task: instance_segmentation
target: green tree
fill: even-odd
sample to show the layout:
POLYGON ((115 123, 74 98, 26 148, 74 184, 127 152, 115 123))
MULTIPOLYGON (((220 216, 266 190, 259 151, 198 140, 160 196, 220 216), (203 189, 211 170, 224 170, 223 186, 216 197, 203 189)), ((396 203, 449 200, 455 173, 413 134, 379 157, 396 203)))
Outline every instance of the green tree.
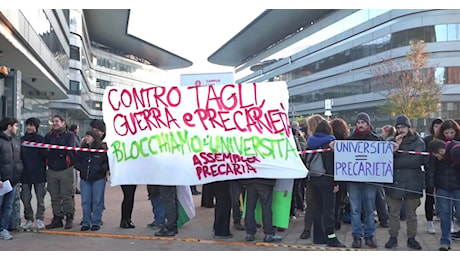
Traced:
POLYGON ((419 41, 410 41, 410 49, 406 54, 406 58, 404 62, 395 62, 390 58, 385 59, 376 66, 372 67, 372 73, 374 77, 388 92, 387 101, 380 106, 381 110, 394 116, 400 114, 404 114, 414 120, 427 117, 430 113, 434 113, 438 111, 438 106, 442 89, 442 85, 437 83, 435 79, 435 68, 428 66, 430 53, 426 52, 426 47, 424 41, 419 41))

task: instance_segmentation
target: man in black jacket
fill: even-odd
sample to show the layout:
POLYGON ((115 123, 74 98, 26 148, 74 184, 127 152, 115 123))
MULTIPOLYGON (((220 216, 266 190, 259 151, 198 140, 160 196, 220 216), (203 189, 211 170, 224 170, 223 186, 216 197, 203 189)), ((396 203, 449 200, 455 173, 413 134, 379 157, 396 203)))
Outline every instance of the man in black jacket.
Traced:
MULTIPOLYGON (((45 227, 48 229, 52 229, 64 226, 63 225, 62 218, 66 217, 65 229, 71 229, 73 226, 73 221, 75 210, 75 204, 73 190, 73 184, 74 180, 73 175, 73 161, 74 151, 62 149, 53 149, 47 148, 46 152, 48 167, 47 175, 48 179, 48 190, 51 196, 51 201, 53 212, 53 221, 45 227)), ((53 126, 51 131, 45 136, 44 141, 46 144, 50 144, 71 147, 76 147, 76 139, 74 133, 68 130, 65 119, 59 115, 55 115, 52 119, 53 126)))
MULTIPOLYGON (((21 181, 22 185, 20 196, 24 206, 24 216, 26 223, 21 227, 26 230, 33 228, 34 218, 34 212, 31 204, 32 196, 32 186, 34 189, 37 205, 37 209, 35 217, 37 229, 45 229, 44 221, 43 223, 45 209, 44 198, 46 194, 46 183, 47 179, 46 172, 46 158, 41 151, 43 148, 33 147, 27 147, 25 146, 21 148, 21 155, 24 167, 21 181)), ((21 141, 27 141, 40 143, 44 143, 44 137, 37 132, 40 124, 40 119, 32 117, 27 119, 25 122, 26 126, 26 134, 21 139, 21 141)))
POLYGON ((16 190, 15 185, 20 182, 23 169, 23 166, 20 154, 20 142, 14 138, 17 133, 18 127, 18 123, 17 119, 9 117, 4 117, 0 122, 0 188, 2 188, 6 185, 5 182, 10 182, 12 190, 4 194, 0 195, 0 239, 9 240, 13 238, 7 229, 12 211, 16 190))

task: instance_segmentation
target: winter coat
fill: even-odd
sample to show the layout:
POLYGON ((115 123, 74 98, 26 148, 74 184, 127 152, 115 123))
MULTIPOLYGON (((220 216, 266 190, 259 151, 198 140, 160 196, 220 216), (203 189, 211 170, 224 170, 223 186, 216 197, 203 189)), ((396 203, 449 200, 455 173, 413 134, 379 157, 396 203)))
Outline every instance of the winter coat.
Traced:
MULTIPOLYGON (((47 164, 49 168, 54 171, 61 171, 69 168, 73 166, 74 162, 73 161, 75 152, 73 151, 61 149, 50 149, 46 152, 47 160, 47 164)), ((70 131, 66 130, 61 133, 57 132, 53 130, 45 135, 44 142, 47 144, 51 144, 70 147, 76 147, 76 139, 74 133, 70 131)))
MULTIPOLYGON (((333 186, 338 184, 334 182, 334 156, 331 150, 326 152, 320 152, 320 156, 322 157, 323 166, 326 171, 326 174, 322 176, 309 176, 309 179, 312 184, 316 186, 333 186)), ((324 149, 329 148, 329 143, 334 140, 336 140, 334 136, 323 133, 316 132, 308 138, 307 142, 307 146, 309 150, 318 149, 324 149)))
MULTIPOLYGON (((107 153, 100 152, 96 152, 78 151, 75 155, 75 168, 80 171, 80 178, 88 182, 91 182, 102 179, 106 177, 106 173, 109 169, 107 153)), ((95 138, 94 143, 90 146, 86 144, 82 144, 81 148, 101 149, 105 148, 101 142, 100 138, 95 138)))
POLYGON ((451 155, 451 150, 454 145, 460 142, 458 141, 452 141, 446 145, 446 152, 443 160, 434 159, 433 169, 429 179, 428 187, 434 187, 440 189, 451 191, 456 190, 460 190, 460 175, 457 166, 453 165, 451 155))
MULTIPOLYGON (((21 183, 30 184, 46 183, 47 179, 46 172, 46 158, 43 153, 44 148, 30 147, 23 146, 21 149, 21 156, 24 168, 21 180, 21 183)), ((21 141, 27 141, 40 143, 44 143, 44 137, 37 133, 27 133, 25 136, 21 137, 21 141)))
MULTIPOLYGON (((420 155, 404 153, 395 153, 393 163, 393 183, 388 183, 385 189, 386 195, 392 198, 398 199, 405 198, 418 198, 422 197, 425 186, 425 175, 421 168, 421 166, 425 164, 425 155, 420 155)), ((400 150, 420 152, 426 151, 426 147, 422 138, 416 133, 413 135, 409 135, 405 137, 399 147, 400 150)), ((394 141, 392 137, 391 141, 394 141)))
POLYGON ((21 158, 21 145, 19 141, 13 138, 6 135, 2 132, 0 132, 0 180, 3 182, 9 180, 12 186, 20 182, 23 170, 23 166, 21 158))

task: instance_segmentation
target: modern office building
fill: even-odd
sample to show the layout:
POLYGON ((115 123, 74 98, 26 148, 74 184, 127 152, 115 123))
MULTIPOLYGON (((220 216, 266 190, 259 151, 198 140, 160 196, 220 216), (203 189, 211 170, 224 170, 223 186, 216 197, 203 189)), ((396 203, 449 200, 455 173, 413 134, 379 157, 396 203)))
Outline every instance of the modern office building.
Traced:
POLYGON ((451 118, 460 118, 460 10, 394 9, 380 10, 350 9, 344 10, 322 9, 312 10, 267 10, 254 20, 209 57, 208 62, 235 67, 235 83, 274 81, 286 81, 289 89, 290 97, 290 110, 293 114, 306 116, 314 113, 325 114, 325 104, 331 104, 332 117, 341 117, 353 126, 357 113, 364 111, 369 113, 375 128, 394 123, 394 117, 377 109, 386 99, 388 92, 371 72, 370 66, 389 58, 397 62, 404 62, 406 53, 410 49, 409 40, 424 40, 428 53, 430 51, 429 66, 435 72, 436 82, 444 86, 438 112, 416 122, 418 131, 425 132, 434 117, 451 118))
POLYGON ((87 9, 0 9, 0 66, 6 66, 8 74, 0 78, 0 116, 13 116, 19 119, 22 127, 25 120, 33 115, 41 120, 42 133, 48 131, 50 118, 57 113, 67 118, 68 125, 75 123, 80 125, 83 132, 89 127, 89 121, 95 118, 102 119, 102 97, 106 86, 144 86, 161 85, 165 83, 167 70, 192 66, 191 62, 185 59, 133 36, 127 33, 130 11, 126 9, 87 9))

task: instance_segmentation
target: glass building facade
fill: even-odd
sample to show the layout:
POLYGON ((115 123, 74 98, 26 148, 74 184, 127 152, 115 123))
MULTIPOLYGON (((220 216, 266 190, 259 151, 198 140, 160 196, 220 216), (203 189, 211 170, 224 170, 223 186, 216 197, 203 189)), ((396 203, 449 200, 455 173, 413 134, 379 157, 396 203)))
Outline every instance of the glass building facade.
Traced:
POLYGON ((324 114, 325 100, 332 100, 332 117, 341 117, 353 125, 357 113, 364 111, 370 114, 374 127, 379 128, 384 125, 394 123, 394 116, 383 113, 378 107, 386 101, 386 90, 371 71, 371 67, 385 59, 404 62, 406 53, 410 49, 409 41, 423 40, 430 55, 428 69, 434 71, 435 81, 443 87, 439 111, 414 122, 418 131, 426 132, 433 118, 460 118, 459 102, 460 94, 460 10, 427 10, 423 9, 409 10, 398 10, 394 9, 378 10, 361 9, 340 20, 335 20, 334 14, 324 18, 329 25, 318 29, 313 33, 273 54, 267 55, 259 54, 252 57, 266 57, 256 62, 251 59, 235 68, 235 81, 239 83, 247 82, 286 81, 290 92, 290 110, 293 115, 307 116, 314 113, 324 114))
MULTIPOLYGON (((89 127, 90 121, 95 118, 102 119, 102 100, 105 88, 109 86, 141 86, 164 85, 167 72, 154 66, 141 57, 137 57, 95 42, 90 39, 84 12, 80 9, 0 9, 0 22, 5 25, 9 23, 13 26, 10 31, 3 32, 10 42, 17 43, 16 47, 28 60, 32 60, 34 65, 42 69, 44 75, 36 76, 29 75, 33 69, 29 71, 20 62, 12 68, 10 77, 0 83, 0 89, 4 88, 2 100, 2 116, 13 116, 18 118, 20 122, 20 132, 24 134, 24 121, 30 117, 37 117, 42 121, 40 130, 43 134, 49 131, 51 116, 58 114, 64 116, 68 125, 79 124, 82 136, 89 127), (48 78, 53 84, 47 84, 47 90, 42 86, 34 84, 39 82, 41 77, 48 78), (59 97, 50 98, 56 93, 60 93, 59 97), (13 112, 18 102, 17 111, 13 112), (17 30, 18 34, 10 33, 17 30)), ((0 64, 12 67, 9 64, 0 64)))

